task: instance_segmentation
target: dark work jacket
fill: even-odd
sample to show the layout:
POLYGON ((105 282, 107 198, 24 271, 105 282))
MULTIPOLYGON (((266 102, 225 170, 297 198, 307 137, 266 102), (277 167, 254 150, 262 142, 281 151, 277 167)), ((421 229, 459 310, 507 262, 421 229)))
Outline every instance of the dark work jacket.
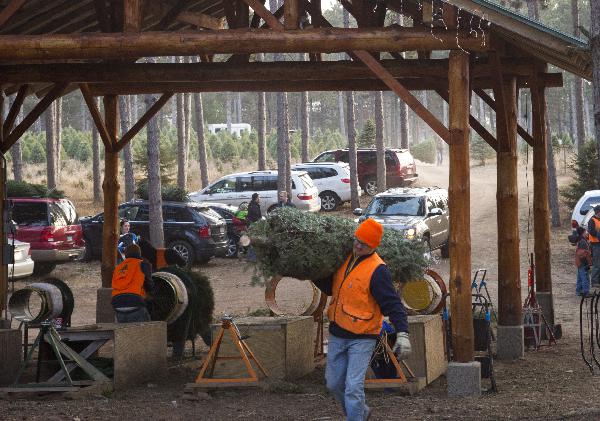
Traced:
MULTIPOLYGON (((134 307, 142 307, 146 306, 144 298, 139 295, 126 293, 126 294, 115 295, 112 299, 111 303, 113 308, 134 307)), ((144 260, 141 264, 141 269, 144 274, 144 289, 146 293, 155 294, 155 284, 151 277, 152 269, 150 263, 144 260)), ((141 256, 130 256, 132 257, 141 259, 141 256)))
POLYGON ((257 221, 261 219, 262 215, 261 213, 260 204, 259 203, 255 201, 251 201, 248 206, 247 222, 250 224, 257 221))
MULTIPOLYGON (((394 325, 396 332, 408 332, 408 324, 407 313, 393 284, 391 274, 387 266, 382 263, 373 273, 370 283, 370 293, 374 297, 384 316, 389 317, 391 323, 394 325)), ((342 328, 333 322, 329 323, 329 333, 341 338, 348 339, 377 338, 379 335, 357 334, 348 331, 342 328)), ((330 297, 332 293, 333 275, 330 277, 312 282, 322 291, 330 297)), ((368 256, 362 256, 354 263, 357 265, 368 256)))

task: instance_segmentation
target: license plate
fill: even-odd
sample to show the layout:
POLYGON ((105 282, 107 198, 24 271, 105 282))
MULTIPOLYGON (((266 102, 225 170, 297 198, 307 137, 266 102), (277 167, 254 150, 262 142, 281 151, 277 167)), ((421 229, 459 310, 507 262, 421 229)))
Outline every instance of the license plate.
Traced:
POLYGON ((67 235, 67 241, 72 241, 73 240, 73 236, 71 236, 67 235))

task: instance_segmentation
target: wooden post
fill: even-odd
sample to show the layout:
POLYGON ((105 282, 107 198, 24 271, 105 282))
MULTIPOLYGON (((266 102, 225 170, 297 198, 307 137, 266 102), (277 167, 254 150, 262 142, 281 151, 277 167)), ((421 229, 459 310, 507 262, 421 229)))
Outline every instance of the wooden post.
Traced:
POLYGON ((515 77, 506 79, 494 93, 495 98, 503 97, 504 112, 497 112, 496 117, 498 147, 497 152, 497 213, 498 235, 498 291, 499 325, 506 326, 518 326, 522 324, 522 314, 520 272, 518 195, 517 166, 517 134, 516 115, 517 111, 516 82, 515 77))
POLYGON ((286 30, 294 29, 298 29, 299 21, 299 5, 298 0, 284 0, 284 25, 286 30))
POLYGON ((111 148, 105 150, 105 173, 104 180, 102 185, 104 197, 103 249, 102 256, 101 274, 102 278, 102 287, 107 288, 111 287, 113 271, 116 263, 117 253, 116 247, 119 235, 118 206, 119 191, 120 187, 118 179, 119 168, 118 165, 118 153, 113 149, 116 143, 118 132, 118 97, 115 95, 108 95, 104 97, 105 121, 106 126, 111 142, 111 148))
POLYGON ((534 245, 536 288, 539 303, 550 326, 554 326, 554 312, 552 298, 551 260, 550 247, 550 221, 547 152, 547 144, 546 119, 547 113, 546 109, 545 88, 540 84, 536 73, 534 77, 531 89, 532 107, 532 127, 534 143, 533 152, 534 196, 533 202, 534 222, 534 245))
POLYGON ((473 361, 474 355, 474 337, 471 304, 471 249, 470 226, 470 183, 469 160, 469 110, 470 98, 469 75, 469 54, 452 50, 450 54, 449 71, 449 100, 450 152, 449 177, 449 207, 451 216, 449 245, 450 249, 450 291, 451 301, 452 335, 454 350, 454 360, 461 363, 473 361))

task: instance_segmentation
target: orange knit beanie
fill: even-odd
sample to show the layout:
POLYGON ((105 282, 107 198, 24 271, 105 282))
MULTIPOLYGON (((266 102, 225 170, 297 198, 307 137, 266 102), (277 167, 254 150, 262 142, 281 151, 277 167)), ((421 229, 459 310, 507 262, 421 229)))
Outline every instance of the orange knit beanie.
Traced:
POLYGON ((383 226, 379 223, 372 219, 368 218, 360 224, 355 232, 355 237, 360 241, 366 244, 372 248, 377 248, 381 241, 383 234, 383 226))

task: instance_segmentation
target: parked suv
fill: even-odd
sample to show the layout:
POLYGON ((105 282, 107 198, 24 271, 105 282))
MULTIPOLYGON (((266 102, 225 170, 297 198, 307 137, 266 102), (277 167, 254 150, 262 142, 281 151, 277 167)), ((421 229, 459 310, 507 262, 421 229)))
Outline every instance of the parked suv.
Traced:
MULTIPOLYGON (((214 256, 222 256, 226 254, 228 240, 226 222, 216 213, 207 207, 197 203, 187 202, 163 202, 163 225, 165 244, 167 248, 174 248, 186 261, 187 267, 196 262, 204 263, 214 256)), ((129 219, 132 232, 145 238, 149 239, 149 209, 148 202, 143 200, 136 200, 120 204, 118 210, 119 217, 129 219)), ((86 243, 86 258, 100 257, 102 253, 102 242, 103 214, 99 214, 93 217, 81 217, 81 223, 86 243)))
POLYGON ((85 245, 77 213, 72 202, 66 199, 38 198, 9 198, 9 205, 12 219, 16 224, 15 240, 30 243, 31 258, 34 262, 34 274, 43 275, 51 272, 57 264, 68 262, 80 258, 84 251, 85 245))
MULTIPOLYGON (((408 149, 395 149, 387 148, 385 152, 386 174, 386 183, 388 188, 397 187, 410 186, 418 180, 418 176, 414 159, 408 149)), ((372 196, 377 193, 377 168, 376 149, 357 149, 357 168, 359 184, 368 195, 372 196)), ((337 149, 323 152, 314 159, 313 162, 349 162, 349 156, 348 149, 337 149)))
POLYGON ((600 204, 600 190, 591 190, 585 192, 580 198, 576 204, 574 208, 572 213, 571 222, 572 228, 576 229, 580 225, 587 229, 586 222, 588 221, 582 222, 588 212, 592 209, 595 204, 600 204))
MULTIPOLYGON (((217 202, 237 206, 243 203, 250 203, 253 192, 259 193, 261 210, 263 215, 274 209, 278 201, 277 192, 277 170, 265 170, 232 174, 225 176, 203 189, 189 195, 190 199, 197 202, 217 202)), ((298 209, 317 213, 321 206, 318 190, 307 172, 291 170, 292 180, 292 202, 298 209)))
POLYGON ((448 195, 447 190, 435 187, 431 188, 395 188, 376 195, 363 212, 360 208, 354 210, 355 215, 361 216, 360 220, 370 217, 387 227, 401 231, 407 239, 415 239, 423 241, 429 250, 441 249, 442 257, 449 258, 449 226, 448 195))
POLYGON ((306 171, 319 191, 319 196, 321 200, 321 209, 324 211, 333 211, 341 204, 345 202, 349 202, 351 199, 350 176, 349 165, 343 162, 331 163, 324 162, 322 163, 308 163, 296 164, 291 167, 295 170, 306 171))

